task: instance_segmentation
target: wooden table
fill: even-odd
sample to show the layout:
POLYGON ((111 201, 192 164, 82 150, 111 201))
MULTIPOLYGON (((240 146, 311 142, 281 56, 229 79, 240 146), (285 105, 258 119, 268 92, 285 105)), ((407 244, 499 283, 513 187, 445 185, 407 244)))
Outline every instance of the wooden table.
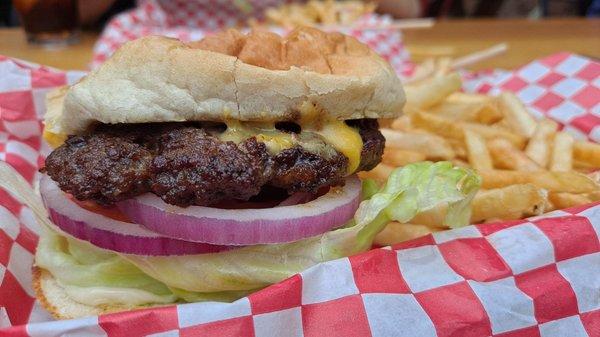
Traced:
MULTIPOLYGON (((411 30, 404 32, 404 39, 408 48, 417 50, 429 46, 441 46, 454 47, 458 53, 456 56, 462 55, 489 47, 495 44, 505 42, 509 44, 509 50, 503 55, 477 64, 473 69, 503 68, 510 69, 518 67, 535 59, 558 52, 567 51, 594 58, 600 58, 600 19, 558 19, 538 21, 520 19, 518 20, 466 20, 444 21, 439 22, 431 29, 411 30)), ((423 55, 413 54, 413 60, 418 61, 423 60, 423 55)))
MULTIPOLYGON (((600 59, 600 20, 578 19, 557 19, 540 21, 520 20, 469 20, 439 21, 433 28, 404 31, 406 45, 415 52, 413 58, 417 61, 423 59, 422 50, 431 46, 454 49, 454 56, 460 56, 502 42, 508 42, 509 51, 504 55, 478 64, 474 69, 491 68, 514 68, 540 57, 561 51, 568 51, 600 59)), ((93 45, 97 37, 97 33, 84 33, 80 44, 61 49, 51 50, 27 44, 23 32, 19 29, 0 29, 0 54, 19 58, 64 69, 85 69, 91 58, 93 45)))

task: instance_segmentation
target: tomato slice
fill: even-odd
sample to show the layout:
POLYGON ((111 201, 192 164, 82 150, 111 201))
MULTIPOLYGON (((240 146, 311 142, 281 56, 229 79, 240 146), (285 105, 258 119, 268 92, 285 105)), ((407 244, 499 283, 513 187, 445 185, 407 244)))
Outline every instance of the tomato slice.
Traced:
POLYGON ((76 199, 72 195, 68 194, 68 198, 74 202, 81 207, 87 210, 107 217, 116 220, 129 223, 134 223, 128 216, 123 213, 115 206, 104 206, 90 200, 82 201, 76 199))

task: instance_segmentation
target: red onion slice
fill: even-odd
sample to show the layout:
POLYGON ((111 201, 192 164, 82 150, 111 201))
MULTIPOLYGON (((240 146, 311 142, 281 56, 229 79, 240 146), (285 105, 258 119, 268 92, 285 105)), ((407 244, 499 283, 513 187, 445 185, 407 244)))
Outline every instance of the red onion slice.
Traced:
POLYGON ((139 225, 120 221, 93 212, 80 207, 63 192, 50 177, 43 175, 40 182, 40 191, 44 203, 49 212, 50 218, 59 229, 76 238, 87 241, 98 247, 127 254, 161 256, 172 255, 183 255, 211 253, 240 247, 217 246, 204 243, 188 242, 159 235, 139 225))
POLYGON ((218 245, 245 245, 266 244, 290 242, 321 234, 346 223, 352 218, 360 202, 361 183, 355 175, 347 179, 344 187, 330 189, 329 193, 303 204, 262 209, 222 209, 198 206, 192 206, 185 208, 167 204, 154 194, 147 194, 118 203, 118 207, 136 223, 140 224, 153 231, 169 237, 188 241, 208 243, 218 245))

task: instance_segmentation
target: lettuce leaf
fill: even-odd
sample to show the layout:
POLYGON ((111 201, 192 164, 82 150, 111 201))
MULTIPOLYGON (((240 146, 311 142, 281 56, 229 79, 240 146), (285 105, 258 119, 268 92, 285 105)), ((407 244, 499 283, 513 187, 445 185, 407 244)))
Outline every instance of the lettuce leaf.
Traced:
POLYGON ((480 178, 468 169, 456 168, 445 162, 425 162, 404 166, 393 171, 385 185, 380 188, 372 182, 365 182, 364 199, 352 220, 342 228, 292 243, 250 246, 219 253, 168 257, 119 254, 97 248, 87 243, 50 233, 41 239, 35 263, 50 271, 61 283, 90 287, 101 286, 143 289, 157 295, 172 296, 180 301, 200 301, 207 300, 232 301, 251 292, 282 280, 321 262, 355 254, 369 249, 376 234, 382 230, 389 221, 407 222, 417 214, 443 204, 449 206, 445 221, 450 228, 467 225, 470 214, 470 202, 480 186, 480 178))
POLYGON ((140 289, 156 295, 171 295, 172 293, 167 286, 150 277, 116 253, 98 248, 86 242, 62 236, 49 229, 45 229, 40 238, 35 258, 36 265, 47 270, 59 280, 65 284, 81 287, 111 287, 140 289))
POLYGON ((393 171, 385 185, 368 200, 361 203, 355 215, 355 220, 360 228, 357 239, 362 246, 371 244, 374 238, 385 226, 389 221, 408 222, 419 213, 424 212, 442 204, 448 205, 448 210, 443 224, 453 229, 469 224, 471 212, 470 204, 481 184, 481 178, 470 169, 454 167, 450 162, 422 162, 408 165, 393 171))

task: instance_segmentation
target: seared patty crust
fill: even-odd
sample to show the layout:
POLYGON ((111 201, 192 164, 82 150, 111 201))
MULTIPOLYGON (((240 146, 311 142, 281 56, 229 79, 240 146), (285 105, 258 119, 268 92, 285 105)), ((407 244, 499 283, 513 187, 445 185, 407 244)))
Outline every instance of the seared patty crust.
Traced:
MULTIPOLYGON (((310 152, 299 146, 285 149, 274 155, 269 152, 265 144, 252 137, 238 143, 219 140, 214 134, 223 130, 219 125, 186 123, 153 123, 143 124, 101 125, 88 135, 70 137, 47 157, 44 171, 64 190, 79 200, 92 200, 103 205, 107 205, 148 192, 158 195, 167 203, 184 207, 191 205, 208 206, 226 200, 247 200, 269 186, 284 189, 289 194, 297 192, 315 192, 324 187, 342 185, 347 172, 348 158, 335 150, 333 155, 324 156, 310 152)), ((356 171, 370 170, 380 162, 385 140, 379 131, 377 120, 355 120, 347 123, 359 130, 363 143, 360 166, 356 171)))

